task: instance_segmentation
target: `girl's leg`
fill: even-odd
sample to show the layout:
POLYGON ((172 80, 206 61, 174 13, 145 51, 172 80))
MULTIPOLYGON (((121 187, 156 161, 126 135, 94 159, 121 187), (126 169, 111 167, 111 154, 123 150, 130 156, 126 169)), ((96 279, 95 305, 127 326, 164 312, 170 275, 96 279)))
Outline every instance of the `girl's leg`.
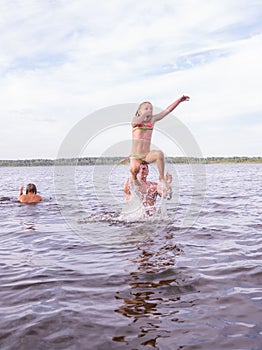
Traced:
POLYGON ((139 184, 138 180, 137 179, 137 175, 139 171, 140 168, 141 160, 135 157, 130 157, 130 171, 132 176, 132 180, 133 180, 135 184, 139 184))
POLYGON ((151 163, 156 162, 157 164, 159 175, 159 180, 163 183, 166 188, 167 189, 171 188, 170 187, 169 183, 166 180, 164 175, 164 171, 165 161, 164 154, 162 151, 158 150, 153 150, 149 152, 145 158, 145 160, 147 163, 151 163))

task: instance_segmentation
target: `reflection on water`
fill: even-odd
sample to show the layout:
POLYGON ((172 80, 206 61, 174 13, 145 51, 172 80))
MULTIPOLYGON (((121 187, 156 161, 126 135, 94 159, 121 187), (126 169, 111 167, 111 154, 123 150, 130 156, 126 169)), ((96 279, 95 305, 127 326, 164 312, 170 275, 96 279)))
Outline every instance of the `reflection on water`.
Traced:
POLYGON ((128 318, 139 330, 134 338, 129 336, 119 335, 112 338, 113 341, 124 343, 130 346, 130 350, 134 346, 151 346, 158 349, 157 340, 160 337, 166 337, 170 332, 162 328, 163 321, 166 317, 170 318, 171 322, 180 322, 177 316, 178 310, 177 302, 180 301, 180 292, 181 276, 177 276, 175 270, 175 257, 181 254, 181 249, 173 244, 173 232, 169 234, 162 234, 137 245, 137 248, 140 253, 132 262, 136 265, 136 270, 131 272, 126 281, 130 288, 128 291, 118 291, 115 296, 117 300, 122 301, 122 305, 114 311, 128 318))

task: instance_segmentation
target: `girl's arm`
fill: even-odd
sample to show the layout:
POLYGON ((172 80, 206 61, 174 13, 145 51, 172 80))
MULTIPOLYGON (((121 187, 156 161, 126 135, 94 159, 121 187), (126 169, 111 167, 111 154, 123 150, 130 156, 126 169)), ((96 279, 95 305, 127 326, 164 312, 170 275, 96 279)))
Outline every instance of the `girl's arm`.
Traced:
POLYGON ((167 115, 173 111, 181 102, 187 101, 191 98, 188 96, 183 95, 183 96, 178 99, 169 106, 163 111, 153 116, 154 122, 158 121, 162 119, 167 115))
POLYGON ((21 186, 19 190, 19 196, 23 195, 23 186, 21 186))
POLYGON ((17 199, 19 202, 21 198, 22 198, 23 194, 23 186, 21 186, 19 190, 19 195, 17 199))
POLYGON ((140 115, 135 115, 135 116, 132 121, 132 127, 134 127, 138 125, 143 123, 145 118, 148 114, 148 112, 146 112, 140 115))

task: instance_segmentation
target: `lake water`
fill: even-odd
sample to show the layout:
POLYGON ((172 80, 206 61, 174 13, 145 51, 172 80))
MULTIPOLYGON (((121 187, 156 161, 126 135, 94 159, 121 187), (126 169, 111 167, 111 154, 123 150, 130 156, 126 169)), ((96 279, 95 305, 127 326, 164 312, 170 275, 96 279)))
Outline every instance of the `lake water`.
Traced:
MULTIPOLYGON (((156 217, 130 219, 125 211, 126 207, 122 189, 128 174, 128 166, 66 167, 56 169, 49 167, 0 168, 0 215, 1 219, 0 248, 0 349, 40 349, 102 349, 150 349, 173 350, 184 349, 262 350, 262 325, 261 321, 262 301, 262 227, 261 218, 262 196, 261 192, 262 164, 223 164, 191 167, 187 165, 167 165, 173 176, 173 197, 171 201, 160 202, 161 214, 156 217), (27 206, 16 201, 20 185, 24 185, 34 181, 45 202, 27 206)), ((156 179, 157 175, 154 167, 150 175, 156 179)))

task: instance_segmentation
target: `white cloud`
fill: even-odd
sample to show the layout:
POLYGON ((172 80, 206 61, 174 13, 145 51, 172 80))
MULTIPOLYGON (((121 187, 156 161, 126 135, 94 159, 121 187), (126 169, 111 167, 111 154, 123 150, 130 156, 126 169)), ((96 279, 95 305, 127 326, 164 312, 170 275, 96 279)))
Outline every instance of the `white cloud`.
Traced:
MULTIPOLYGON (((262 110, 260 94, 262 81, 260 63, 262 59, 261 30, 261 5, 259 1, 238 0, 186 1, 113 1, 78 1, 73 2, 59 1, 36 2, 26 1, 2 1, 0 5, 1 17, 0 93, 1 143, 0 159, 38 157, 55 157, 60 143, 73 125, 88 114, 98 109, 115 104, 151 100, 154 105, 163 109, 181 94, 191 95, 191 102, 179 107, 175 112, 197 137, 205 155, 219 154, 221 147, 212 143, 218 129, 226 129, 232 119, 244 114, 259 115, 262 110), (23 134, 32 133, 31 137, 21 137, 21 129, 23 134), (37 136, 34 140, 34 128, 37 124, 37 136), (210 132, 210 137, 203 137, 210 132)), ((248 119, 237 131, 229 133, 223 144, 223 154, 234 155, 242 146, 242 134, 249 130, 250 140, 254 134, 254 140, 248 150, 248 155, 257 154, 258 136, 248 125, 248 119)), ((124 121, 131 116, 123 116, 124 121)))

